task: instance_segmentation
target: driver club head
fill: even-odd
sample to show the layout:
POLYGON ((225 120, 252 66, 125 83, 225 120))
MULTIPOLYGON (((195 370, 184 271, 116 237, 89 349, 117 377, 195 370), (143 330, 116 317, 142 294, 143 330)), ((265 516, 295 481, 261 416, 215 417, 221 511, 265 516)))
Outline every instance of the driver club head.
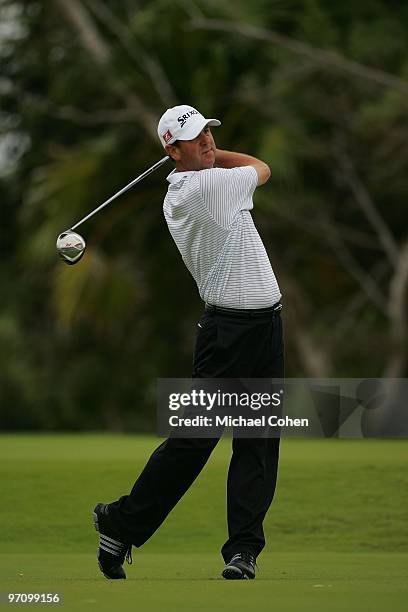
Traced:
POLYGON ((57 239, 56 245, 57 251, 63 261, 69 265, 72 265, 78 262, 83 256, 86 246, 85 240, 82 236, 75 232, 69 230, 60 234, 57 239))

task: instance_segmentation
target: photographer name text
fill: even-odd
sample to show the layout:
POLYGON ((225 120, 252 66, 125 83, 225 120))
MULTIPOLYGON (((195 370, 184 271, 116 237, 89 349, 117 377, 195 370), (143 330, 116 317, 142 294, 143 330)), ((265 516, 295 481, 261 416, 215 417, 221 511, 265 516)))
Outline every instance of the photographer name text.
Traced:
POLYGON ((199 415, 192 417, 182 417, 175 415, 169 416, 169 425, 172 427, 237 427, 243 427, 247 428, 254 427, 282 427, 307 428, 309 425, 309 419, 303 418, 278 417, 274 415, 267 417, 263 415, 256 418, 248 418, 241 416, 233 417, 229 415, 211 417, 199 415))

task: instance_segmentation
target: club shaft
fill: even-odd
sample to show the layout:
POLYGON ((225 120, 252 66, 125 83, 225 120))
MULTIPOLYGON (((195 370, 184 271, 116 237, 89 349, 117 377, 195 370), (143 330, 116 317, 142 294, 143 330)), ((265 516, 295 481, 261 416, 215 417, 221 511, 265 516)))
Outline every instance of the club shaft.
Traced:
POLYGON ((70 228, 70 230, 74 230, 84 223, 86 221, 99 212, 110 203, 124 193, 164 164, 170 157, 166 156, 160 160, 153 165, 140 175, 134 179, 132 181, 111 197, 70 228))

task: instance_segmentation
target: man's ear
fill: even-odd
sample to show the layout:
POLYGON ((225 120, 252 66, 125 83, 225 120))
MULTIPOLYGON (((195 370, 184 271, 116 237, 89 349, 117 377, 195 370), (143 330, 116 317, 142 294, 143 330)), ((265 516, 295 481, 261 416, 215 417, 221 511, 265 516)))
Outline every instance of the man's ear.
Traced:
POLYGON ((180 152, 177 146, 173 145, 174 144, 170 144, 165 146, 165 149, 167 153, 173 161, 177 161, 176 162, 180 160, 180 152))

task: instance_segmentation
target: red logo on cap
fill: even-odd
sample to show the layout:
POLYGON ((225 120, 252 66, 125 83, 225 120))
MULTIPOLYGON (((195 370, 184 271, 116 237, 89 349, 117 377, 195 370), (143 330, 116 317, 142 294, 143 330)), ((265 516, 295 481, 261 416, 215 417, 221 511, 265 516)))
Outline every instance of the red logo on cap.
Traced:
POLYGON ((163 136, 165 143, 167 143, 171 140, 173 136, 170 131, 169 129, 163 136))

